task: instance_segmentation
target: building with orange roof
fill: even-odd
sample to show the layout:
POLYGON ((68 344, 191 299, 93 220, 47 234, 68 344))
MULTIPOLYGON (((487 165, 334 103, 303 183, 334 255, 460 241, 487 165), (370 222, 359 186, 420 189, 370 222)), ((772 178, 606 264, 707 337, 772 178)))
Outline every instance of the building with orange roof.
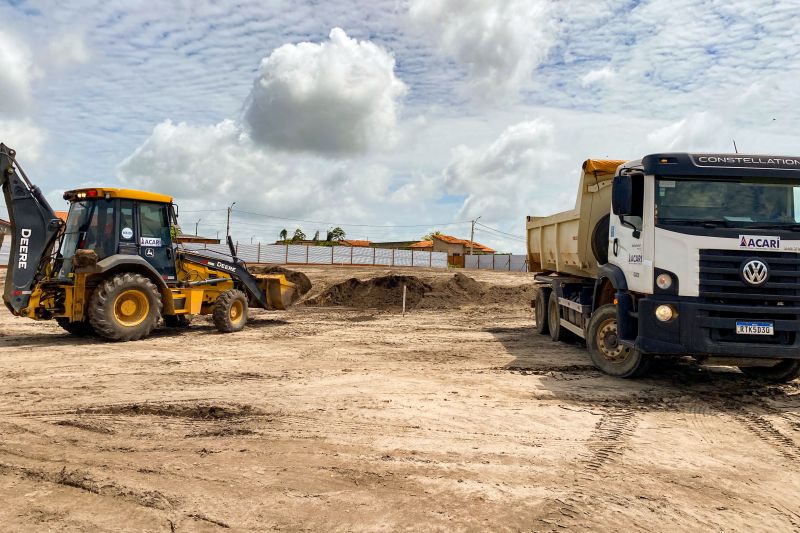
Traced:
POLYGON ((372 241, 366 240, 343 239, 338 241, 337 240, 337 244, 342 246, 361 247, 371 247, 372 241))
POLYGON ((494 254, 496 251, 489 247, 479 243, 465 239, 461 239, 453 236, 441 234, 433 234, 431 240, 420 241, 409 246, 410 249, 438 252, 444 252, 451 256, 462 256, 470 254, 494 254))

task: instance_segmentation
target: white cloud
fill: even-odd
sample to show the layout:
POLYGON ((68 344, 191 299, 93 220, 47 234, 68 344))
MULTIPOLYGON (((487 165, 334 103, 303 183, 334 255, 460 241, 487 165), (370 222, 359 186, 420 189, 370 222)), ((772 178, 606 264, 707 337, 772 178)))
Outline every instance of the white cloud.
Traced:
POLYGON ((437 44, 441 52, 467 68, 471 85, 477 95, 495 94, 499 91, 514 92, 529 81, 534 70, 542 63, 555 40, 555 27, 552 4, 549 0, 509 0, 498 2, 490 2, 483 0, 410 0, 409 13, 412 24, 437 44))
POLYGON ((525 216, 541 209, 553 209, 553 193, 562 190, 557 184, 562 175, 559 168, 564 162, 564 156, 556 149, 553 125, 545 120, 533 120, 515 124, 506 128, 492 144, 484 148, 474 148, 461 146, 454 150, 452 163, 444 170, 444 181, 450 194, 466 195, 459 216, 466 218, 481 216, 488 223, 514 221, 521 223, 525 216))
POLYGON ((51 40, 47 46, 45 56, 43 60, 47 65, 58 69, 62 69, 77 64, 81 64, 87 62, 90 56, 88 48, 85 42, 85 36, 83 32, 72 30, 67 32, 57 35, 51 40))
POLYGON ((613 69, 607 66, 600 68, 591 70, 581 77, 581 85, 585 87, 613 79, 616 75, 613 69))
POLYGON ((0 120, 0 141, 18 152, 24 162, 29 162, 36 161, 41 155, 41 149, 46 137, 44 131, 37 127, 28 119, 22 119, 20 120, 0 120))
POLYGON ((281 46, 263 59, 245 110, 245 118, 254 141, 282 149, 340 155, 364 153, 371 148, 390 145, 393 138, 401 98, 407 90, 405 84, 394 75, 395 60, 388 52, 371 42, 352 39, 341 29, 335 27, 330 33, 330 40, 319 44, 306 42, 281 46))
POLYGON ((653 131, 647 135, 647 141, 646 145, 650 150, 663 152, 676 151, 704 151, 708 150, 727 151, 733 151, 732 139, 733 139, 732 129, 729 123, 717 114, 709 111, 692 113, 677 121, 653 131))
POLYGON ((8 115, 19 115, 30 105, 31 97, 31 86, 33 81, 38 75, 34 65, 29 47, 23 42, 6 33, 0 32, 0 113, 8 115))

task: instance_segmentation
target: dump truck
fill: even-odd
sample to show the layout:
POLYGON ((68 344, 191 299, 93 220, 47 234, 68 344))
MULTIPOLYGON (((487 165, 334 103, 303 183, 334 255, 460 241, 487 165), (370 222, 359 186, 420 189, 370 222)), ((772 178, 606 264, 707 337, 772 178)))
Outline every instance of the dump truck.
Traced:
POLYGON ((179 209, 170 196, 150 192, 118 188, 94 187, 67 191, 63 197, 71 205, 65 222, 58 218, 39 188, 32 184, 17 161, 15 151, 0 143, 0 183, 11 222, 11 248, 2 301, 14 315, 39 320, 54 320, 69 333, 76 335, 94 334, 111 341, 130 341, 146 337, 162 322, 169 327, 186 326, 193 315, 211 315, 217 330, 226 333, 241 331, 247 322, 250 307, 285 310, 297 297, 296 287, 282 275, 253 275, 237 256, 231 238, 227 238, 230 255, 187 250, 173 241, 179 209))
POLYGON ((543 217, 527 216, 527 253, 538 287, 531 305, 535 309, 536 330, 558 341, 583 338, 594 366, 606 373, 620 378, 643 375, 653 358, 692 357, 701 363, 737 366, 748 376, 782 383, 800 377, 800 157, 702 153, 664 153, 648 155, 638 160, 585 160, 574 210, 543 217))

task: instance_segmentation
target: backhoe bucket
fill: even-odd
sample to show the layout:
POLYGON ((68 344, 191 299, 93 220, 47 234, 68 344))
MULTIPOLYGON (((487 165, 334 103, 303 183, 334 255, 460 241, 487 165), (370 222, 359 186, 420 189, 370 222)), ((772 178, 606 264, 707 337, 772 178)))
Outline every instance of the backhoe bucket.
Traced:
POLYGON ((257 280, 260 286, 267 296, 267 300, 269 305, 268 309, 285 310, 295 302, 301 296, 295 284, 287 281, 284 275, 278 274, 274 275, 258 275, 254 276, 257 280))

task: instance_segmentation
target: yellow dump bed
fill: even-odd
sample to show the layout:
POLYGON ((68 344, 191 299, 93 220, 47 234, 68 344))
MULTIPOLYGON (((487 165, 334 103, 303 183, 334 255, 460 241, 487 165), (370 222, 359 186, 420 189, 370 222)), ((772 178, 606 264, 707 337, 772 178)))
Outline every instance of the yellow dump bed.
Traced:
POLYGON ((609 214, 611 205, 611 183, 618 167, 627 161, 621 160, 603 160, 589 159, 583 163, 581 180, 574 209, 545 217, 527 217, 527 247, 530 270, 534 272, 554 272, 592 278, 596 277, 598 270, 598 263, 591 249, 591 238, 593 230, 602 217, 609 214))

